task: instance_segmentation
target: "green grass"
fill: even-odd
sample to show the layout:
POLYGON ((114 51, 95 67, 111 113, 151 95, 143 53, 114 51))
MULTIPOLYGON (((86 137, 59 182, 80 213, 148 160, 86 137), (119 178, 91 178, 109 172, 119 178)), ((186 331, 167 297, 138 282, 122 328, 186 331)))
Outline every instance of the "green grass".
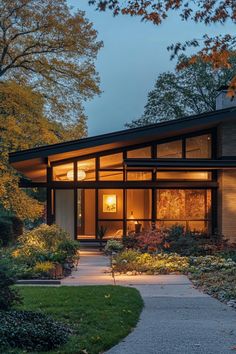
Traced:
MULTIPOLYGON (((25 310, 40 311, 49 314, 54 318, 68 324, 74 331, 67 344, 49 353, 74 353, 86 353, 93 354, 100 353, 108 349, 117 343, 131 331, 135 326, 138 320, 143 304, 140 294, 136 289, 117 286, 82 286, 80 287, 20 287, 20 292, 24 299, 24 304, 19 307, 25 310)), ((17 349, 16 354, 23 353, 17 349)))

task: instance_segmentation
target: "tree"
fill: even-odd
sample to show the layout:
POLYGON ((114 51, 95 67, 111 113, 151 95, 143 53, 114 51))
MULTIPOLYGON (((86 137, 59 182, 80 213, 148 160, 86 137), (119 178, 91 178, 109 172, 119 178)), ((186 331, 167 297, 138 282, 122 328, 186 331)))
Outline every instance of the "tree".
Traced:
POLYGON ((23 190, 19 189, 18 184, 20 176, 16 172, 8 163, 8 153, 12 151, 26 149, 46 144, 57 143, 64 140, 78 139, 87 135, 87 126, 82 104, 83 100, 90 98, 95 94, 99 93, 99 79, 94 66, 94 62, 98 51, 103 44, 97 41, 97 33, 81 11, 72 14, 65 0, 0 0, 0 7, 0 205, 22 218, 34 219, 42 213, 42 205, 23 190))
MULTIPOLYGON (((139 0, 128 0, 124 1, 114 0, 89 0, 89 4, 96 4, 98 10, 103 11, 108 9, 113 11, 114 16, 121 14, 133 16, 138 16, 144 21, 149 21, 156 25, 163 23, 171 12, 175 11, 180 18, 185 21, 193 20, 196 23, 203 23, 207 25, 219 23, 224 24, 228 22, 236 23, 236 4, 235 0, 183 0, 151 0, 147 1, 139 0)), ((236 48, 236 36, 231 34, 212 36, 205 34, 201 40, 195 39, 182 43, 172 44, 169 48, 172 52, 172 57, 178 55, 180 51, 184 51, 188 47, 199 48, 198 52, 190 57, 188 64, 195 63, 198 57, 209 63, 215 68, 228 68, 230 65, 230 58, 233 52, 236 48)), ((229 93, 234 95, 236 88, 236 75, 231 80, 229 93)))
MULTIPOLYGON (((195 63, 190 66, 184 66, 181 71, 175 70, 175 72, 165 72, 159 75, 155 84, 154 89, 149 92, 147 102, 144 109, 144 113, 141 118, 134 120, 130 123, 126 124, 127 127, 136 127, 173 119, 182 117, 186 115, 199 114, 208 111, 212 111, 216 109, 215 105, 216 91, 221 85, 226 85, 233 76, 236 75, 236 62, 235 58, 231 58, 231 68, 229 69, 214 70, 210 64, 198 59, 195 63)), ((178 65, 181 65, 184 61, 188 61, 187 57, 182 55, 178 61, 178 65)))
POLYGON ((97 41, 97 32, 93 29, 92 24, 84 17, 84 12, 78 11, 72 14, 65 0, 0 0, 0 81, 16 79, 19 83, 30 86, 42 95, 45 101, 45 110, 54 120, 72 123, 76 122, 83 114, 82 101, 99 93, 99 80, 94 65, 94 61, 102 43, 97 41))
POLYGON ((21 218, 26 218, 33 219, 39 216, 42 212, 42 205, 35 200, 31 198, 22 190, 18 186, 20 176, 16 172, 8 163, 8 155, 11 151, 27 149, 36 146, 52 143, 56 143, 60 141, 61 126, 59 130, 56 123, 51 122, 43 115, 44 99, 39 93, 35 93, 31 88, 20 85, 13 81, 11 82, 5 82, 0 84, 0 203, 5 209, 9 210, 21 218))

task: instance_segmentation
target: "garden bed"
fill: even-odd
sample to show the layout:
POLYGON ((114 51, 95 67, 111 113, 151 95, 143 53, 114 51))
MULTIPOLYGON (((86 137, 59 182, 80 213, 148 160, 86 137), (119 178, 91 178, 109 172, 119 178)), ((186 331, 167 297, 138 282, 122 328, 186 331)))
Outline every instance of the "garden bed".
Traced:
POLYGON ((184 274, 188 276, 196 288, 199 288, 206 293, 236 308, 236 262, 222 254, 217 255, 201 256, 196 257, 190 256, 188 257, 179 255, 175 253, 157 253, 153 254, 145 253, 133 250, 125 250, 112 257, 112 269, 115 274, 128 274, 126 275, 152 274, 156 275, 161 274, 184 274))
POLYGON ((34 279, 45 280, 50 280, 60 279, 70 274, 72 269, 77 266, 79 258, 79 242, 70 239, 70 235, 55 225, 50 226, 44 224, 32 230, 24 232, 17 240, 14 244, 11 244, 7 247, 2 247, 0 250, 0 257, 5 260, 13 271, 16 278, 20 280, 30 280, 34 279))

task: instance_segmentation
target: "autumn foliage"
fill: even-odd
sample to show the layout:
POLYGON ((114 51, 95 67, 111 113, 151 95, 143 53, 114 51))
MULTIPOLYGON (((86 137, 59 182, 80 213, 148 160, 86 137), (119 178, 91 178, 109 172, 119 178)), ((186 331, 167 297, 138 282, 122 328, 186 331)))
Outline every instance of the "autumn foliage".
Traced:
POLYGON ((8 156, 9 152, 26 149, 48 144, 56 143, 66 140, 78 139, 87 135, 87 124, 86 117, 83 111, 83 101, 91 98, 100 92, 99 85, 99 79, 94 63, 97 54, 102 45, 97 39, 97 33, 92 24, 86 18, 84 12, 80 11, 72 12, 65 0, 0 0, 0 7, 0 206, 23 219, 33 219, 41 215, 43 211, 43 206, 23 190, 18 188, 18 183, 21 177, 11 167, 8 162, 8 156))
MULTIPOLYGON (((214 24, 225 24, 230 22, 235 24, 236 20, 236 4, 235 0, 200 0, 196 1, 192 0, 150 0, 146 1, 140 0, 127 0, 123 1, 111 0, 90 0, 89 4, 95 4, 100 11, 111 10, 115 16, 119 14, 134 16, 139 16, 141 20, 150 22, 156 25, 161 25, 174 10, 182 21, 193 21, 197 24, 202 23, 208 26, 214 24)), ((212 65, 215 69, 222 68, 228 68, 230 65, 230 58, 236 49, 236 38, 235 34, 231 34, 211 36, 206 33, 201 39, 193 39, 184 43, 179 42, 171 45, 167 48, 171 51, 172 58, 189 47, 197 48, 197 52, 191 57, 188 64, 194 63, 199 57, 212 65)), ((233 94, 236 89, 236 76, 231 80, 229 93, 233 94)))

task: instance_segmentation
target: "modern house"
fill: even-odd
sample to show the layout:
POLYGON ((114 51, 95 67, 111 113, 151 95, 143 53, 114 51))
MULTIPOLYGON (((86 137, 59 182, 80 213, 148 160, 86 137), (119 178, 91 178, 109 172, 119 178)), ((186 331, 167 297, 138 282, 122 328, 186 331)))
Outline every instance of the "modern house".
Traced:
POLYGON ((221 90, 217 98, 217 111, 191 116, 134 129, 129 129, 103 135, 11 153, 10 162, 14 168, 24 176, 21 187, 43 187, 47 189, 47 222, 50 224, 55 222, 68 231, 74 239, 94 239, 102 225, 106 230, 106 237, 120 237, 131 232, 149 228, 155 223, 157 227, 168 227, 175 224, 183 224, 187 229, 203 231, 210 233, 218 231, 235 243, 236 239, 236 101, 226 97, 226 90, 221 90))

